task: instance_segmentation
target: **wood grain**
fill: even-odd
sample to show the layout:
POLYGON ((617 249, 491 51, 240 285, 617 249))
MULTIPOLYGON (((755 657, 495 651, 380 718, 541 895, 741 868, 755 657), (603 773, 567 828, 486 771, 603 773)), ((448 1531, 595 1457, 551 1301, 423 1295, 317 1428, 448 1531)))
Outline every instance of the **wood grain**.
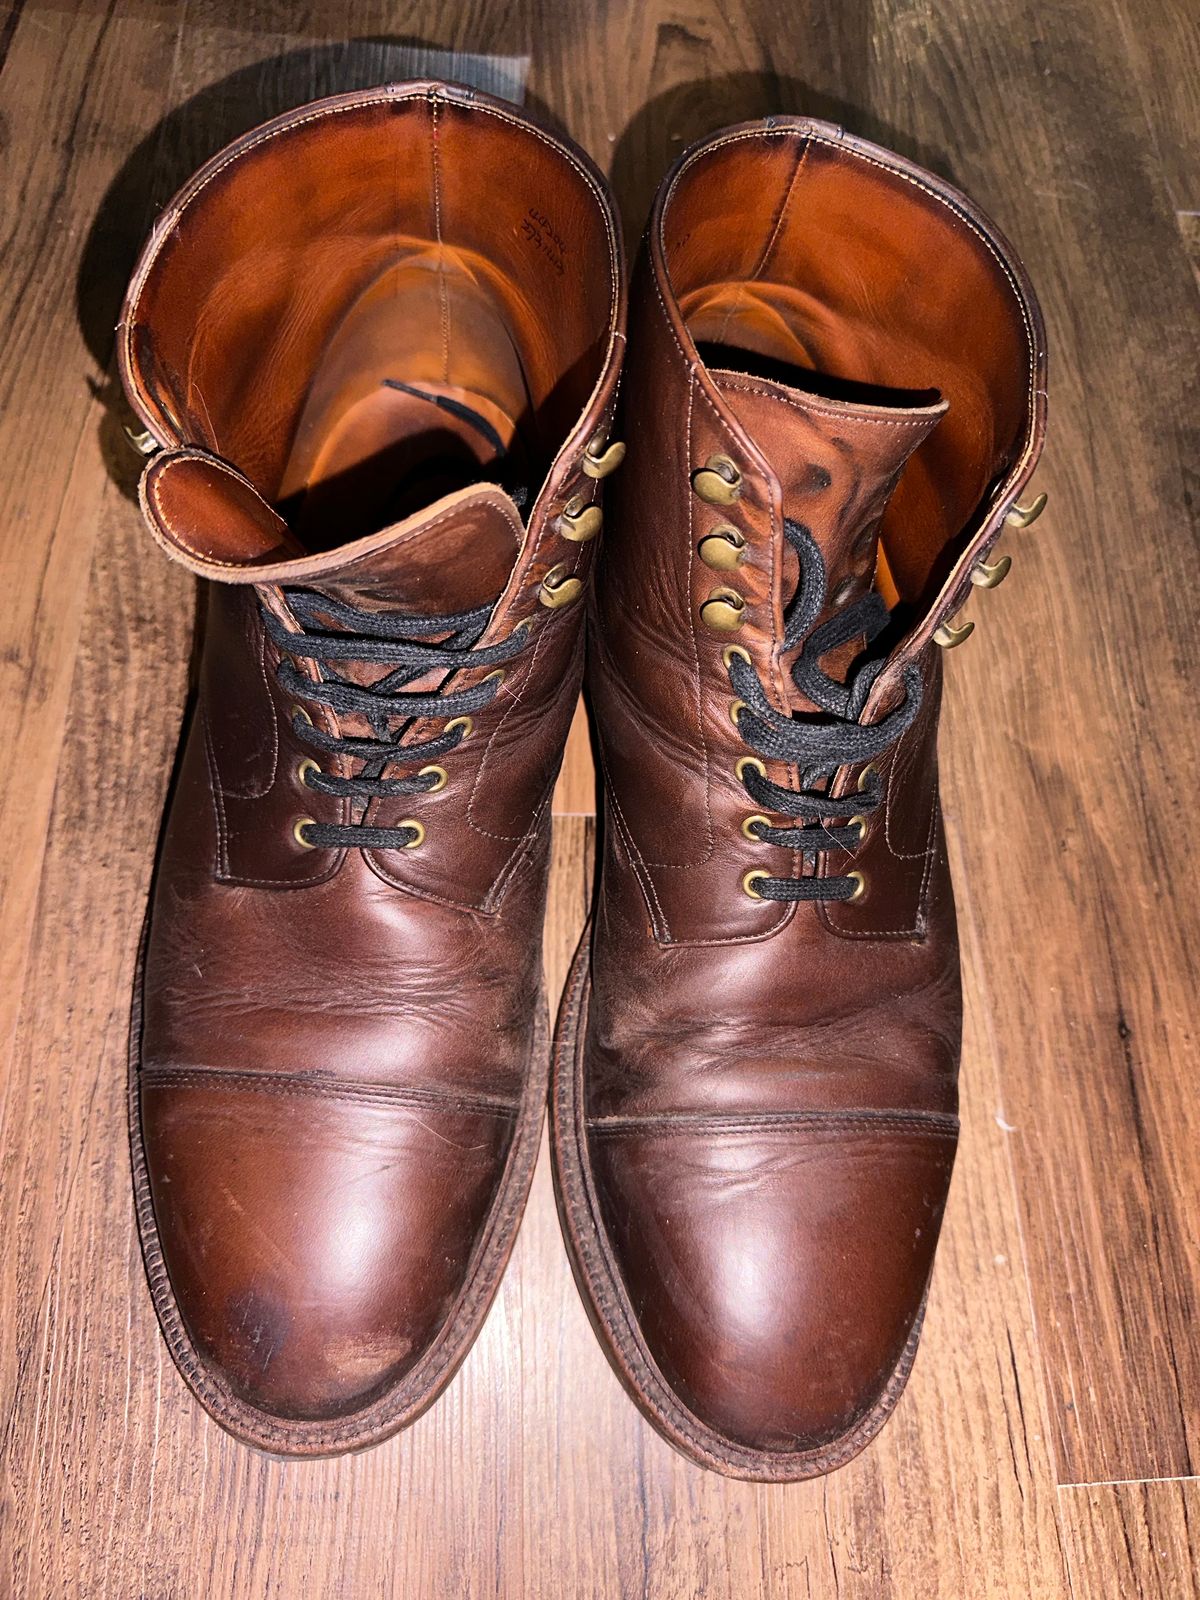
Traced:
MULTIPOLYGON (((900 0, 771 6, 764 0, 631 0, 587 9, 545 0, 390 7, 384 1, 158 0, 65 7, 29 0, 0 23, 0 116, 5 154, 0 365, 0 702, 8 746, 0 795, 0 1287, 0 1596, 17 1600, 403 1596, 407 1599, 968 1600, 987 1596, 1159 1600, 1197 1596, 1200 1196, 1193 1009, 1199 961, 1188 825, 1197 776, 1194 488, 1195 281, 1175 213, 1194 211, 1198 30, 1187 5, 900 0), (606 1364, 570 1278, 543 1160, 512 1265, 480 1340, 446 1397, 404 1436, 361 1457, 321 1463, 274 1462, 231 1443, 191 1401, 158 1336, 136 1248, 121 1105, 132 962, 185 695, 196 601, 189 581, 152 553, 130 497, 136 464, 121 442, 109 362, 123 277, 154 212, 202 159, 269 114, 320 94, 429 69, 430 60, 563 120, 613 174, 633 245, 661 170, 687 141, 715 126, 780 109, 826 115, 957 177, 1015 236, 1046 304, 1053 368, 1047 516, 1008 545, 1017 562, 1004 590, 972 600, 978 639, 950 658, 943 774, 965 948, 964 1136, 922 1349, 899 1412, 865 1456, 822 1483, 758 1488, 698 1472, 642 1423, 606 1364)), ((585 724, 576 721, 560 781, 545 960, 557 994, 590 903, 595 796, 585 724)))
POLYGON ((560 774, 553 802, 555 816, 595 815, 597 807, 596 777, 590 744, 587 716, 581 700, 569 733, 560 774))
MULTIPOLYGON (((1045 49, 1035 6, 1014 5, 1003 26, 1008 110, 1029 132, 1024 145, 977 152, 967 184, 1012 225, 1043 299, 1052 356, 1053 434, 1040 481, 1053 507, 1033 530, 1007 541, 1016 563, 1007 587, 967 608, 980 622, 979 647, 951 657, 946 728, 946 803, 970 962, 981 982, 1009 1125, 1060 1478, 1064 1481, 1193 1473, 1200 1423, 1200 1365, 1196 1297, 1200 1273, 1200 1123, 1193 1091, 1196 912, 1191 897, 1173 892, 1175 841, 1182 801, 1199 775, 1194 620, 1200 585, 1190 542, 1188 477, 1196 457, 1188 393, 1196 378, 1195 295, 1166 189, 1115 39, 1094 33, 1082 62, 1045 49), (1085 112, 1103 85, 1105 112, 1096 123, 1085 112), (1130 175, 1116 192, 1114 166, 1130 175)), ((942 41, 961 69, 1002 30, 997 20, 942 41)), ((1087 28, 1090 6, 1056 7, 1063 28, 1087 28)))
POLYGON ((1059 1493, 1073 1594, 1083 1600, 1095 1594, 1136 1597, 1140 1600, 1195 1600, 1200 1594, 1200 1487, 1195 1480, 1165 1480, 1062 1488, 1059 1493), (1095 1576, 1102 1574, 1104 1587, 1098 1587, 1095 1576))

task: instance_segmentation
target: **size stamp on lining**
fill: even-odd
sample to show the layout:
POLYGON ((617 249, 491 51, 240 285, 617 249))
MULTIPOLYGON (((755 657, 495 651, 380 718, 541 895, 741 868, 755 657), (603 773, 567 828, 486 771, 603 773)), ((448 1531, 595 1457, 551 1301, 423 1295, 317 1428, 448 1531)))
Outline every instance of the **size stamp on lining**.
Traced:
POLYGON ((521 233, 549 262, 560 276, 565 272, 564 259, 567 248, 563 240, 553 227, 548 216, 537 208, 531 206, 521 221, 521 233))

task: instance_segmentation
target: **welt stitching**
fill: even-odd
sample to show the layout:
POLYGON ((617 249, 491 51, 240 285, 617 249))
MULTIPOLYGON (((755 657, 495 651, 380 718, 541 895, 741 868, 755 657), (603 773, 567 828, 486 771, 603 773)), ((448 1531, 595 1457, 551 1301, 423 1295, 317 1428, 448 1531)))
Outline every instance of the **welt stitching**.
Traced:
POLYGON ((185 451, 172 456, 156 473, 149 489, 159 519, 179 545, 189 554, 206 565, 230 569, 244 569, 245 563, 222 560, 199 551, 183 534, 162 505, 160 486, 166 475, 184 462, 197 461, 235 480, 239 485, 248 487, 268 512, 277 515, 262 497, 244 477, 219 459, 208 454, 195 451, 185 451))
MULTIPOLYGON (((535 815, 529 830, 518 839, 489 886, 478 900, 466 901, 453 899, 421 885, 398 878, 385 866, 378 849, 368 849, 363 852, 369 864, 378 877, 400 891, 410 894, 417 898, 458 910, 466 909, 487 915, 492 913, 503 893, 505 885, 519 866, 522 855, 528 852, 536 839, 540 822, 545 806, 544 800, 535 815)), ((511 841, 500 836, 487 835, 507 845, 511 841)))
POLYGON ((801 169, 807 156, 809 146, 807 139, 803 144, 799 158, 793 165, 773 227, 755 268, 749 279, 742 278, 734 298, 725 316, 718 341, 724 344, 732 321, 744 302, 748 283, 758 281, 767 265, 784 223, 801 169))
POLYGON ((481 906, 487 913, 498 910, 510 886, 526 864, 532 859, 535 847, 541 834, 546 814, 553 796, 554 787, 552 783, 535 811, 530 827, 518 842, 498 872, 491 887, 484 896, 481 906))
POLYGON ((223 800, 211 737, 211 728, 206 708, 200 711, 206 761, 216 817, 217 831, 217 866, 220 876, 230 876, 227 850, 227 831, 223 800))
MULTIPOLYGON (((917 748, 914 743, 911 756, 904 760, 899 759, 900 751, 891 764, 888 773, 887 792, 884 807, 884 837, 889 853, 898 861, 919 860, 928 855, 930 847, 927 839, 924 849, 910 852, 897 849, 892 839, 890 824, 892 811, 892 794, 894 788, 899 788, 901 773, 905 779, 917 763, 917 748)), ((936 788, 934 798, 936 804, 936 788)))
POLYGON ((440 155, 438 139, 438 98, 435 90, 430 90, 428 97, 431 109, 431 154, 435 235, 438 251, 438 284, 440 327, 443 350, 443 382, 450 383, 450 328, 449 309, 441 218, 441 186, 440 155))
POLYGON ((658 897, 656 887, 633 837, 619 801, 609 768, 603 741, 598 739, 598 744, 604 781, 604 791, 608 802, 614 810, 619 831, 624 839, 634 872, 641 885, 644 897, 648 899, 652 908, 652 916, 660 928, 664 939, 670 940, 669 925, 658 897))
MULTIPOLYGON (((703 719, 703 687, 701 683, 701 671, 691 601, 694 566, 694 511, 690 493, 687 499, 688 528, 687 532, 688 562, 685 584, 689 612, 688 637, 694 669, 696 724, 697 740, 704 759, 704 780, 703 789, 706 831, 706 853, 700 860, 681 863, 646 860, 646 866, 664 870, 690 871, 707 864, 713 856, 714 840, 710 793, 711 764, 703 719)), ((696 374, 689 368, 688 381, 688 399, 685 431, 687 464, 690 473, 692 462, 694 398, 697 387, 696 374)))
POLYGON ((836 1132, 848 1128, 863 1131, 873 1129, 900 1130, 940 1137, 956 1137, 959 1130, 958 1119, 948 1115, 913 1113, 876 1114, 864 1113, 765 1113, 739 1117, 679 1114, 594 1118, 587 1120, 588 1131, 594 1136, 642 1135, 651 1137, 693 1133, 709 1134, 791 1132, 836 1132))
POLYGON ((776 245, 781 235, 794 198, 801 173, 808 157, 811 141, 805 139, 789 180, 786 192, 770 237, 753 275, 755 281, 759 280, 769 264, 776 245))
POLYGON ((516 1114, 517 1107, 485 1098, 407 1089, 403 1087, 350 1082, 338 1083, 322 1080, 306 1081, 296 1076, 208 1069, 143 1068, 141 1079, 143 1085, 165 1088, 180 1086, 214 1088, 228 1086, 251 1090, 271 1096, 313 1097, 389 1105, 404 1109, 450 1110, 510 1118, 516 1114))
MULTIPOLYGON (((918 898, 914 927, 902 929, 883 929, 855 930, 827 923, 838 937, 858 940, 889 939, 909 939, 923 935, 925 926, 924 917, 924 908, 934 861, 934 843, 939 805, 939 786, 935 783, 933 800, 930 810, 930 821, 924 858, 925 862, 918 898)), ((915 855, 911 857, 896 857, 896 859, 920 859, 915 855)))
MULTIPOLYGON (((146 1257, 148 1281, 173 1354, 180 1369, 197 1394, 221 1417, 239 1417, 238 1403, 222 1393, 197 1357, 183 1326, 171 1288, 156 1229, 144 1153, 136 1132, 133 1136, 133 1158, 139 1232, 146 1257)), ((297 1437, 353 1445, 377 1438, 379 1429, 412 1408, 394 1407, 386 1399, 334 1430, 318 1425, 274 1423, 260 1413, 253 1416, 257 1435, 285 1443, 297 1437)), ((488 1238, 494 1226, 507 1227, 511 1222, 514 1207, 512 1177, 513 1150, 506 1156, 503 1183, 507 1192, 488 1224, 488 1238)), ((471 1315, 482 1296, 477 1264, 451 1315, 471 1315)), ((444 1343, 431 1363, 427 1381, 435 1384, 441 1381, 449 1361, 444 1343)))
MULTIPOLYGON (((845 414, 817 403, 811 404, 773 389, 762 388, 749 381, 743 381, 740 375, 734 374, 731 380, 723 379, 722 386, 780 401, 806 415, 815 414, 833 420, 840 420, 845 414)), ((916 428, 926 427, 928 419, 923 417, 895 418, 879 417, 859 412, 855 406, 855 420, 875 427, 916 428)))
MULTIPOLYGON (((474 832, 498 842, 509 843, 523 839, 526 834, 506 835, 495 833, 477 824, 472 815, 484 770, 488 762, 492 748, 506 721, 520 707, 520 696, 510 690, 508 704, 497 721, 480 758, 465 809, 465 814, 468 825, 474 832)), ((532 679, 536 669, 538 657, 547 637, 547 631, 545 626, 537 633, 529 660, 522 676, 527 680, 532 679)))

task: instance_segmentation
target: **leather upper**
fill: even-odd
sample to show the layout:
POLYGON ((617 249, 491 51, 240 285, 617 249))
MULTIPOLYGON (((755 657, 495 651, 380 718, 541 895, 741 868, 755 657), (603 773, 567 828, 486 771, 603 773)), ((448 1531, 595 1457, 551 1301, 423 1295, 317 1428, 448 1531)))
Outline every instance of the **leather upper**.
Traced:
MULTIPOLYGON (((931 636, 953 611, 1037 457, 1043 423, 1044 349, 1035 304, 1009 248, 963 198, 905 162, 823 124, 779 117, 715 136, 686 155, 661 187, 634 278, 623 421, 629 455, 614 494, 591 620, 588 680, 604 771, 606 840, 593 936, 582 1062, 586 1149, 608 1253, 647 1354, 683 1408, 676 1434, 700 1426, 732 1449, 799 1458, 860 1428, 907 1368, 946 1198, 955 1145, 961 1006, 955 913, 938 795, 936 745, 943 657, 931 636), (903 668, 916 664, 923 692, 917 719, 875 763, 881 794, 860 847, 807 858, 742 831, 755 805, 736 770, 749 748, 739 735, 725 649, 746 651, 773 709, 805 720, 816 712, 793 682, 784 622, 799 572, 783 519, 802 524, 823 555, 829 588, 823 620, 875 585, 893 607, 883 666, 862 716, 871 723, 903 701, 903 668), (786 903, 745 893, 744 874, 839 876, 860 869, 866 889, 856 900, 786 903), (696 475, 724 457, 737 479, 732 503, 716 505, 696 490, 696 475), (701 608, 729 584, 745 602, 736 631, 713 631, 701 608), (707 566, 700 546, 723 528, 744 541, 740 564, 725 572, 707 566)), ((863 770, 850 764, 830 776, 831 795, 854 793, 863 770)), ((766 760, 765 776, 789 789, 802 786, 797 768, 766 760)), ((861 639, 823 663, 836 677, 861 649, 861 639)))
MULTIPOLYGON (((547 605, 548 581, 586 580, 595 545, 577 540, 563 510, 600 499, 588 458, 609 430, 623 343, 624 293, 618 227, 603 182, 583 156, 501 103, 450 86, 415 83, 319 102, 252 133, 208 164, 167 209, 135 274, 121 324, 121 367, 130 399, 161 447, 142 481, 148 526, 168 554, 208 581, 207 617, 194 710, 163 838, 145 944, 138 1050, 141 1125, 158 1241, 185 1329, 210 1379, 263 1420, 236 1425, 259 1443, 292 1426, 285 1448, 323 1448, 320 1428, 377 1404, 411 1371, 428 1369, 427 1398, 482 1316, 521 1212, 505 1176, 520 1127, 528 1182, 545 1067, 540 935, 548 858, 550 797, 582 675, 582 604, 547 605), (354 778, 362 762, 313 752, 304 727, 344 740, 370 734, 366 720, 280 685, 287 663, 316 689, 327 669, 271 638, 265 620, 302 632, 291 597, 301 591, 386 619, 493 609, 477 648, 524 638, 433 791, 360 799, 314 791, 302 767, 317 754, 326 777, 354 778), (308 847, 302 823, 393 829, 412 816, 422 824, 421 848, 308 847), (390 435, 408 467, 430 460, 431 497, 411 493, 393 521, 382 510, 399 477, 390 435), (508 478, 444 487, 438 475, 462 465, 466 440, 508 478), (529 496, 523 514, 514 497, 517 472, 529 496)), ((405 686, 415 693, 460 693, 494 674, 467 657, 405 686)), ((449 719, 419 715, 400 728, 405 747, 438 737, 449 719)), ((378 686, 387 668, 338 661, 347 682, 378 686)), ((412 775, 400 758, 383 775, 412 775)))

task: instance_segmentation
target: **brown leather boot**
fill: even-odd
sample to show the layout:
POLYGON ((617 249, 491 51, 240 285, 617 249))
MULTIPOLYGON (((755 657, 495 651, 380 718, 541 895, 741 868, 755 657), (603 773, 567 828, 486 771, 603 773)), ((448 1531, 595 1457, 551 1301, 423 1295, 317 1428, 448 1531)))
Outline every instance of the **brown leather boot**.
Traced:
POLYGON ((480 1326, 513 1243, 538 1146, 548 1060, 540 952, 552 791, 582 672, 581 593, 601 516, 598 484, 622 454, 606 438, 623 344, 624 294, 618 224, 603 180, 583 154, 499 101, 443 84, 407 84, 320 101, 249 134, 203 168, 161 216, 130 287, 119 337, 124 384, 157 453, 142 482, 145 517, 167 554, 211 582, 198 698, 166 827, 143 952, 132 1046, 130 1113, 139 1222, 155 1304, 174 1357, 202 1404, 234 1435, 274 1452, 321 1454, 367 1446, 411 1421, 445 1386, 480 1326))
POLYGON ((999 583, 1009 559, 985 560, 1005 521, 1031 521, 1014 499, 1035 465, 1044 425, 1044 335, 1031 291, 1010 247, 966 199, 907 161, 816 121, 778 118, 725 131, 687 153, 660 190, 635 282, 626 393, 628 458, 615 493, 596 587, 588 675, 606 778, 606 846, 591 948, 580 950, 561 1020, 553 1144, 565 1227, 579 1277, 614 1364, 649 1419, 694 1461, 740 1477, 788 1481, 830 1470, 863 1447, 894 1407, 912 1362, 955 1149, 960 1007, 958 943, 937 789, 936 738, 942 651, 971 627, 951 622, 974 585, 999 583))

